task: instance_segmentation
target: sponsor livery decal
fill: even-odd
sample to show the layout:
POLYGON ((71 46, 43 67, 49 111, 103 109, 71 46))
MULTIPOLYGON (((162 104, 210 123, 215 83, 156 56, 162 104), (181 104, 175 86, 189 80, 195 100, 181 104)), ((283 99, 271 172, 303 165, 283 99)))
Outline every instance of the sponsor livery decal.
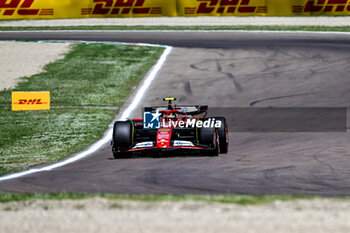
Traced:
POLYGON ((139 148, 152 147, 153 146, 153 142, 149 141, 151 142, 144 142, 138 143, 132 148, 136 149, 134 148, 139 148))
POLYGON ((145 0, 93 0, 93 8, 81 8, 81 15, 129 15, 130 13, 135 15, 142 14, 158 15, 162 15, 162 7, 144 7, 145 0))
POLYGON ((184 147, 191 147, 195 145, 191 142, 189 141, 181 141, 175 140, 173 144, 173 146, 184 147))
POLYGON ((25 16, 50 15, 54 15, 54 9, 45 9, 35 8, 32 6, 35 0, 0 0, 0 16, 5 16, 9 17, 15 15, 25 16))

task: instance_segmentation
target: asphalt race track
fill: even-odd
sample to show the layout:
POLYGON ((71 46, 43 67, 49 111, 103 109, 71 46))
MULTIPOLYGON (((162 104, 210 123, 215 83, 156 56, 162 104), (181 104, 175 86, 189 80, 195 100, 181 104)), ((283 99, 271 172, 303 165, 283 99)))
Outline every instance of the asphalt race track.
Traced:
MULTIPOLYGON (((98 41, 140 42, 170 45, 175 47, 143 100, 142 106, 161 104, 161 96, 176 96, 179 104, 207 104, 211 107, 244 107, 248 108, 269 107, 322 107, 326 108, 349 107, 350 101, 350 36, 345 34, 226 32, 0 32, 0 40, 75 40, 98 41)), ((99 151, 84 159, 77 162, 52 171, 39 173, 12 180, 0 182, 0 191, 23 192, 77 192, 135 194, 275 194, 289 194, 335 196, 350 195, 350 132, 231 132, 229 153, 218 157, 187 157, 135 158, 123 160, 113 160, 110 146, 106 145, 99 151)), ((241 124, 228 117, 230 125, 241 124)), ((133 114, 140 118, 140 109, 133 114)))

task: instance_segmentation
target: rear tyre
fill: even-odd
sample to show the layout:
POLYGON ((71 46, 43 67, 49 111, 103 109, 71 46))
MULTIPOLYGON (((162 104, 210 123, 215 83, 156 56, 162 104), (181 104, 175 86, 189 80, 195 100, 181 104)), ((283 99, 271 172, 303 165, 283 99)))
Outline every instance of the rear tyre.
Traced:
POLYGON ((229 140, 228 133, 228 128, 226 120, 224 117, 213 117, 216 121, 220 121, 221 123, 221 127, 217 128, 218 129, 219 139, 220 149, 220 153, 222 153, 226 154, 228 151, 229 140))
POLYGON ((132 145, 132 134, 133 130, 132 127, 133 127, 131 122, 129 121, 117 121, 114 123, 113 134, 113 152, 114 158, 118 159, 122 158, 126 158, 130 157, 129 153, 124 152, 122 151, 128 148, 132 145))
POLYGON ((208 156, 218 156, 220 152, 220 149, 218 135, 218 131, 214 128, 198 128, 198 140, 200 144, 206 145, 211 147, 212 149, 208 151, 203 151, 203 153, 201 154, 208 156))

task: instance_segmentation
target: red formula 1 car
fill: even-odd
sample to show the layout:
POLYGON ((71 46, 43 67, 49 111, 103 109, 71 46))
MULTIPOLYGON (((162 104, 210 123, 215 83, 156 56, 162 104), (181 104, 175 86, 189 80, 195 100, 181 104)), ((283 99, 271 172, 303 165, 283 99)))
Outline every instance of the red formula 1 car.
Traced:
POLYGON ((214 117, 206 118, 208 110, 208 106, 173 106, 172 101, 177 100, 174 98, 164 98, 164 101, 168 101, 168 106, 145 107, 143 113, 143 119, 129 119, 125 121, 117 121, 114 123, 112 143, 112 151, 115 158, 126 158, 130 157, 134 154, 147 154, 151 155, 172 154, 200 154, 210 156, 217 156, 221 153, 227 153, 228 149, 228 131, 226 119, 223 117, 214 117))

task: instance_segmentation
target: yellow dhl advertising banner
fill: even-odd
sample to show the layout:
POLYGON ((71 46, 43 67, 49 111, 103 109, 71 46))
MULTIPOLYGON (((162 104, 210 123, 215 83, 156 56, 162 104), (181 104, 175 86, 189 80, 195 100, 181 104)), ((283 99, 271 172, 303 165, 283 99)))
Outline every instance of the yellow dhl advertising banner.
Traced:
POLYGON ((176 0, 0 0, 0 19, 20 19, 61 18, 86 18, 90 17, 94 18, 99 17, 145 17, 168 16, 177 16, 176 0))
POLYGON ((177 0, 178 8, 178 12, 180 16, 239 16, 262 15, 266 15, 267 9, 266 0, 177 0))
POLYGON ((93 17, 148 17, 171 16, 177 16, 176 0, 89 0, 89 8, 82 8, 81 10, 82 16, 93 17))
POLYGON ((50 110, 50 92, 12 92, 12 111, 17 111, 36 110, 50 110))
POLYGON ((0 19, 29 19, 52 18, 78 18, 80 17, 77 10, 83 7, 88 7, 90 3, 86 1, 64 0, 0 0, 0 19))
POLYGON ((263 16, 304 15, 350 15, 350 0, 0 0, 0 19, 20 19, 67 18, 130 17, 150 17, 173 16, 248 16, 252 15, 263 16))
POLYGON ((291 15, 350 15, 350 0, 290 0, 291 6, 291 7, 290 11, 291 15))
POLYGON ((178 15, 181 16, 255 16, 283 16, 302 15, 306 16, 311 15, 350 15, 350 0, 177 0, 178 15))

